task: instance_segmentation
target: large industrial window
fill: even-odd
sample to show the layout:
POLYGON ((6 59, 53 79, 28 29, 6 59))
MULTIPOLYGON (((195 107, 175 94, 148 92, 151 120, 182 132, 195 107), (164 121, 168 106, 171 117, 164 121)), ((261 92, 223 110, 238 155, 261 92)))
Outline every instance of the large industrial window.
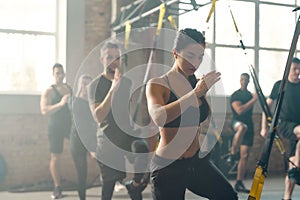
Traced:
MULTIPOLYGON (((224 89, 215 91, 216 95, 231 95, 233 91, 239 88, 239 75, 244 72, 249 72, 248 65, 253 65, 259 77, 261 87, 265 95, 268 96, 274 83, 278 80, 282 79, 296 23, 300 12, 291 12, 300 3, 295 0, 258 1, 246 0, 225 0, 223 1, 217 1, 214 14, 207 25, 205 21, 208 15, 211 3, 201 7, 196 11, 189 12, 179 17, 179 28, 188 27, 193 27, 205 32, 212 62, 211 63, 210 69, 215 69, 221 72, 223 81, 224 89), (239 39, 229 10, 231 9, 239 31, 242 35, 242 40, 246 47, 246 51, 241 50, 239 39)), ((250 82, 249 89, 254 91, 254 86, 250 82)), ((197 1, 199 4, 203 1, 197 1)), ((298 48, 300 46, 298 41, 298 48)))
POLYGON ((55 62, 65 63, 65 32, 66 1, 58 0, 0 0, 0 58, 0 93, 4 93, 33 94, 38 93, 51 83, 51 68, 55 62))

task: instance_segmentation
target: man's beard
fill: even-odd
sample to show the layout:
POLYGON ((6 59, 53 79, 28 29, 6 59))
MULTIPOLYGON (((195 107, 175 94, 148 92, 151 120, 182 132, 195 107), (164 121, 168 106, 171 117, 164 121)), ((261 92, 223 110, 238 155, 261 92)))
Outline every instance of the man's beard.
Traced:
POLYGON ((115 74, 115 70, 114 70, 110 68, 108 68, 107 71, 108 74, 114 75, 115 74))

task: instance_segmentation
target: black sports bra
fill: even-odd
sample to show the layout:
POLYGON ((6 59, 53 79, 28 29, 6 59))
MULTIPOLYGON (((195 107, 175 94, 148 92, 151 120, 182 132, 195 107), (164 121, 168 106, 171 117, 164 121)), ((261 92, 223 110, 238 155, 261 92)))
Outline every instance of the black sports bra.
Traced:
MULTIPOLYGON (((198 108, 191 106, 189 106, 187 110, 185 110, 182 114, 172 121, 164 125, 163 127, 170 127, 168 128, 175 127, 182 127, 197 126, 207 118, 209 114, 210 109, 208 104, 205 98, 204 97, 200 97, 202 104, 198 108)), ((178 100, 177 96, 176 95, 172 90, 169 80, 167 76, 165 76, 166 83, 167 83, 170 89, 170 94, 169 99, 167 103, 168 104, 177 100, 178 100)), ((196 75, 193 75, 189 76, 189 82, 193 88, 196 86, 197 80, 195 76, 196 75)))

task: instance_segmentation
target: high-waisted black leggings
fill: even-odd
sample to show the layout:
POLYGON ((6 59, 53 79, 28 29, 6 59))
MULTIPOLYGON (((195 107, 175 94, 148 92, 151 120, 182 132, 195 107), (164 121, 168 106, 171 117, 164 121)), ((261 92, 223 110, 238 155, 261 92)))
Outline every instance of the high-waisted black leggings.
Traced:
POLYGON ((152 171, 151 176, 152 195, 154 200, 164 200, 168 199, 177 200, 183 200, 185 197, 185 193, 186 189, 190 190, 193 193, 211 200, 234 200, 238 199, 237 193, 236 193, 231 185, 222 173, 210 162, 208 157, 201 159, 198 158, 198 153, 191 158, 176 160, 164 168, 164 164, 171 161, 155 155, 152 160, 151 167, 152 171))
POLYGON ((77 133, 78 132, 72 132, 72 134, 70 136, 70 147, 72 156, 75 166, 77 172, 78 184, 77 182, 78 186, 77 189, 80 200, 85 200, 86 198, 86 188, 87 168, 87 156, 88 152, 82 143, 77 133))

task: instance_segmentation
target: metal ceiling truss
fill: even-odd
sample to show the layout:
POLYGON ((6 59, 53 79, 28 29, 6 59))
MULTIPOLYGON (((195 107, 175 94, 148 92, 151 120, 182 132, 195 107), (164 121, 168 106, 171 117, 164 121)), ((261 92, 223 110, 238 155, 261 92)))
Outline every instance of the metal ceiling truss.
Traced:
MULTIPOLYGON (((159 12, 161 3, 164 3, 166 8, 166 15, 171 16, 178 17, 178 16, 194 10, 199 10, 197 9, 201 7, 207 5, 211 3, 211 1, 206 1, 206 3, 202 4, 197 3, 196 0, 137 0, 132 3, 123 7, 121 7, 120 12, 121 12, 118 16, 116 20, 112 24, 112 30, 116 32, 123 30, 127 22, 128 23, 133 24, 145 19, 158 12, 159 12)), ((150 26, 156 26, 158 23, 147 24, 150 26)))

